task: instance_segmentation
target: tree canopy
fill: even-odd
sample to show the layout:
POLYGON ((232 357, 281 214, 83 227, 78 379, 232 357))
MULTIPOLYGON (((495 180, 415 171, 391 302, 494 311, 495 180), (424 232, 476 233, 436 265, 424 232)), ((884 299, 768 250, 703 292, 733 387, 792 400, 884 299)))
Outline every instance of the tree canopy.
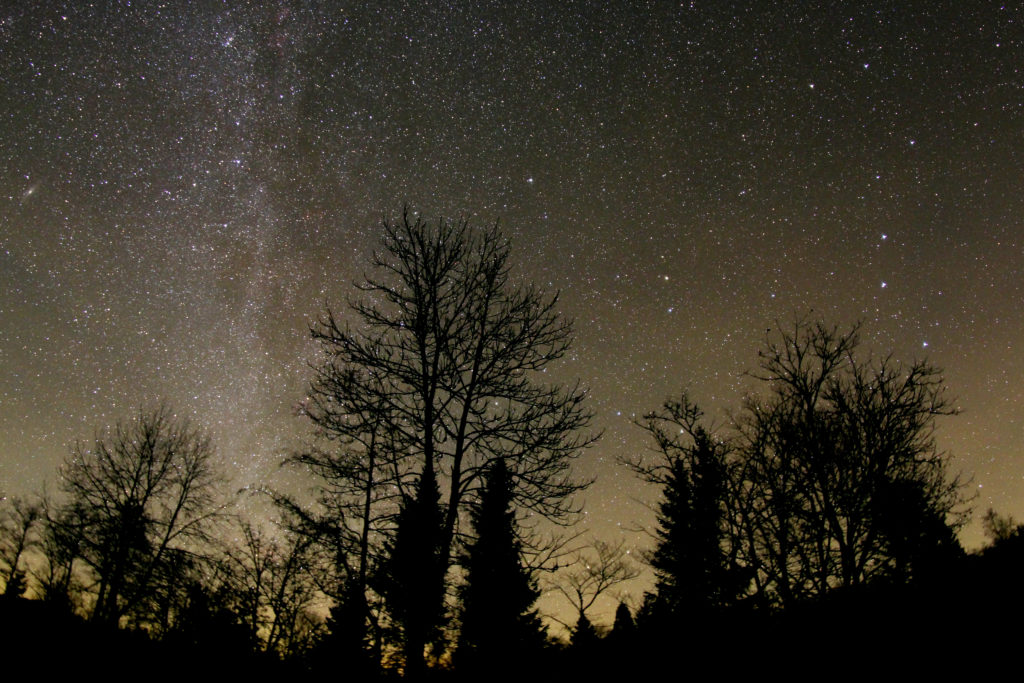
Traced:
POLYGON ((664 487, 652 565, 657 576, 657 599, 672 605, 684 598, 719 605, 748 595, 760 604, 785 606, 838 589, 880 581, 907 581, 924 576, 961 552, 954 533, 965 517, 964 483, 950 471, 949 456, 937 449, 934 436, 936 418, 953 413, 939 371, 923 360, 904 365, 889 357, 875 358, 862 354, 856 327, 845 333, 821 324, 800 324, 768 337, 755 376, 768 391, 747 398, 730 434, 712 435, 699 424, 700 410, 686 398, 666 402, 663 411, 649 414, 641 425, 654 436, 659 459, 640 457, 628 463, 641 476, 664 487))
POLYGON ((853 586, 895 573, 911 573, 907 543, 955 544, 951 531, 963 522, 964 497, 962 480, 950 472, 949 456, 938 450, 934 437, 936 418, 954 413, 939 370, 923 360, 904 365, 889 357, 873 358, 860 352, 857 326, 845 333, 818 323, 796 325, 767 339, 757 376, 770 390, 765 398, 751 398, 744 407, 739 426, 741 520, 745 556, 765 593, 784 603, 842 586, 853 586), (909 520, 914 529, 895 527, 893 519, 909 520), (926 530, 930 538, 918 538, 926 530))
POLYGON ((380 445, 392 463, 386 477, 414 476, 428 459, 439 464, 438 476, 447 480, 445 533, 450 544, 466 495, 473 497, 481 485, 487 463, 502 458, 515 475, 515 504, 555 520, 564 520, 576 510, 572 496, 587 484, 572 477, 570 463, 596 436, 585 432, 591 418, 581 386, 563 387, 541 381, 541 372, 567 352, 572 341, 572 326, 557 313, 557 295, 547 296, 530 285, 517 286, 511 276, 510 246, 497 227, 475 228, 466 221, 428 223, 405 212, 398 221, 384 221, 382 250, 373 256, 371 273, 358 287, 365 298, 351 302, 344 323, 329 308, 311 330, 326 354, 313 379, 305 412, 324 433, 368 456, 385 434, 388 443, 380 445))
POLYGON ((428 471, 438 484, 441 516, 438 545, 441 554, 440 579, 447 586, 449 566, 458 561, 455 544, 472 505, 479 501, 490 463, 503 462, 510 476, 509 504, 516 509, 562 524, 572 522, 579 508, 574 496, 589 483, 572 475, 571 462, 597 438, 587 430, 591 417, 581 385, 562 386, 548 381, 544 372, 567 353, 572 342, 572 325, 557 313, 558 294, 548 295, 513 278, 509 244, 496 225, 478 228, 464 220, 427 222, 405 211, 397 221, 383 221, 381 249, 373 255, 370 271, 342 315, 329 308, 310 329, 322 349, 303 409, 321 438, 317 446, 291 458, 318 476, 319 511, 305 515, 325 537, 335 539, 337 562, 352 589, 346 591, 350 603, 355 593, 373 592, 372 570, 388 565, 388 555, 396 550, 402 512, 416 496, 417 484, 428 471))
POLYGON ((213 463, 213 450, 209 437, 176 416, 166 407, 160 407, 98 434, 91 450, 79 444, 61 469, 61 488, 68 498, 60 514, 51 521, 62 526, 61 535, 75 547, 73 558, 82 561, 97 580, 92 619, 114 624, 154 595, 156 580, 167 575, 177 551, 187 552, 206 539, 212 520, 219 510, 217 487, 221 479, 213 463))

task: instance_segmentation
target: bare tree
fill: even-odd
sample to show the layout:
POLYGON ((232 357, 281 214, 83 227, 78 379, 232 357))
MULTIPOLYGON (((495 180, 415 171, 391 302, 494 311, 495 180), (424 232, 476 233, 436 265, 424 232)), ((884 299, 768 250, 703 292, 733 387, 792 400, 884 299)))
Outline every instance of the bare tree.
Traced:
MULTIPOLYGON (((554 581, 552 585, 573 607, 577 613, 577 626, 582 623, 589 623, 586 613, 602 595, 607 593, 616 586, 639 576, 639 567, 631 560, 623 542, 613 544, 598 540, 578 551, 575 562, 554 581)), ((611 597, 622 599, 617 594, 611 597)))
POLYGON ((857 327, 843 335, 833 327, 800 324, 769 339, 761 356, 761 368, 755 375, 769 386, 768 397, 749 399, 739 420, 737 509, 745 564, 754 571, 761 594, 783 604, 841 586, 852 586, 883 576, 911 576, 935 547, 955 546, 953 531, 964 519, 963 483, 949 472, 949 457, 935 448, 935 418, 953 413, 939 371, 923 360, 904 366, 887 357, 879 360, 857 356, 857 327))
POLYGON ((0 511, 0 567, 4 571, 0 575, 4 582, 4 595, 19 596, 26 588, 26 573, 22 566, 22 561, 25 554, 37 545, 36 528, 42 515, 42 507, 40 503, 28 501, 17 497, 3 499, 4 504, 0 511))
POLYGON ((61 487, 68 499, 62 510, 50 522, 61 526, 58 534, 66 539, 95 581, 92 619, 116 625, 122 617, 143 603, 173 549, 187 550, 206 540, 210 523, 218 513, 217 486, 219 478, 213 465, 213 450, 208 437, 171 413, 170 409, 163 407, 138 414, 133 421, 118 423, 112 430, 99 433, 91 450, 77 444, 61 471, 61 487))
POLYGON ((329 363, 318 368, 302 411, 315 424, 318 443, 289 457, 285 464, 303 469, 316 476, 315 507, 303 505, 291 497, 276 495, 276 501, 285 514, 286 523, 295 531, 316 539, 333 558, 334 576, 322 587, 326 594, 345 606, 351 617, 363 622, 363 629, 373 618, 368 591, 372 569, 380 565, 385 543, 394 523, 402 497, 407 493, 406 470, 410 460, 396 445, 387 414, 387 403, 381 399, 381 384, 371 372, 353 367, 337 367, 329 363), (368 383, 377 385, 378 392, 363 391, 368 383))
POLYGON ((253 643, 259 643, 263 650, 289 656, 305 646, 306 632, 310 627, 307 611, 321 595, 312 576, 316 563, 312 553, 313 538, 282 529, 283 539, 275 538, 247 521, 240 524, 242 535, 241 547, 228 549, 227 566, 229 581, 241 621, 248 630, 253 643))
POLYGON ((982 524, 984 533, 991 545, 994 545, 998 543, 1005 542, 1021 534, 1022 527, 1012 516, 1008 515, 1003 516, 996 512, 993 508, 989 508, 986 512, 982 519, 982 524))
POLYGON ((515 482, 514 505, 561 524, 572 520, 578 509, 572 496, 589 483, 572 478, 571 463, 597 437, 584 433, 591 418, 581 386, 563 387, 542 382, 544 370, 567 353, 572 340, 571 326, 556 313, 557 295, 549 297, 532 287, 514 285, 508 260, 510 247, 497 228, 475 229, 465 221, 429 224, 404 212, 400 220, 383 223, 383 249, 373 257, 371 275, 358 287, 365 298, 349 303, 349 320, 341 321, 329 308, 311 330, 324 352, 303 408, 323 436, 335 441, 336 454, 323 450, 294 458, 318 474, 329 497, 321 499, 323 511, 334 516, 337 537, 348 539, 348 570, 365 589, 367 572, 393 532, 397 511, 429 464, 441 484, 444 517, 441 534, 444 573, 453 559, 454 541, 468 504, 477 498, 489 462, 504 460, 515 482))
POLYGON ((44 494, 42 498, 42 514, 39 547, 41 561, 39 565, 33 568, 33 574, 39 586, 40 598, 44 601, 70 612, 74 610, 78 604, 78 597, 81 592, 81 585, 76 576, 75 567, 79 554, 80 540, 75 531, 79 525, 74 520, 74 510, 57 506, 44 494))
POLYGON ((362 380, 314 384, 314 394, 328 391, 319 407, 336 406, 332 426, 352 417, 351 405, 372 405, 355 421, 361 433, 373 435, 372 425, 382 419, 395 442, 392 448, 418 459, 432 458, 442 463, 449 479, 447 532, 452 535, 463 497, 479 488, 487 461, 502 457, 517 476, 517 503, 551 518, 564 519, 575 510, 569 497, 585 485, 570 478, 569 463, 594 437, 577 433, 588 425, 591 414, 583 408, 584 391, 538 384, 533 376, 566 353, 571 342, 571 327, 555 313, 556 297, 546 298, 533 288, 511 286, 509 248, 497 227, 476 231, 465 222, 430 225, 405 213, 398 223, 384 222, 384 250, 372 260, 380 279, 370 277, 360 288, 369 300, 350 304, 362 331, 340 326, 329 309, 312 331, 328 353, 328 362, 320 368, 319 380, 360 372, 362 380))
POLYGON ((198 589, 211 593, 216 590, 218 569, 215 556, 178 547, 167 548, 164 559, 157 564, 148 589, 139 602, 127 615, 129 626, 145 628, 152 636, 164 638, 180 628, 183 619, 190 610, 198 589))

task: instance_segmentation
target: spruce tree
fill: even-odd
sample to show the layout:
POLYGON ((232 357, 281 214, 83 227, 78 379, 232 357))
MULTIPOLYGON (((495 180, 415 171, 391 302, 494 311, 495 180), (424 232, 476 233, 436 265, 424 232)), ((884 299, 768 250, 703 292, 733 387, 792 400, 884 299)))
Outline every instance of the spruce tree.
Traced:
POLYGON ((672 461, 665 477, 664 497, 658 509, 657 546, 649 559, 656 576, 654 611, 656 616, 686 616, 692 618, 706 617, 711 610, 730 604, 740 591, 739 578, 726 553, 723 503, 726 492, 726 467, 722 449, 704 429, 697 426, 692 433, 692 444, 680 450, 672 461))
POLYGON ((606 674, 623 675, 634 670, 637 654, 637 648, 641 644, 637 637, 637 629, 632 612, 626 604, 620 601, 615 613, 612 629, 602 641, 602 650, 604 657, 604 662, 603 666, 606 674))
POLYGON ((375 651, 379 639, 371 632, 374 622, 369 612, 362 586, 355 581, 351 581, 339 590, 339 598, 329 611, 326 625, 328 630, 327 635, 318 643, 314 656, 315 663, 325 669, 336 667, 340 664, 355 678, 368 678, 375 674, 380 663, 379 653, 375 651))
POLYGON ((444 620, 444 579, 445 563, 442 540, 443 511, 439 503, 440 495, 432 462, 428 459, 412 494, 404 499, 399 513, 394 537, 388 548, 387 566, 380 579, 382 592, 385 597, 389 615, 399 629, 405 663, 405 675, 415 677, 422 673, 425 667, 424 654, 426 646, 435 642, 444 620))
POLYGON ((540 594, 531 573, 522 563, 520 542, 517 538, 515 511, 512 503, 513 481, 503 460, 497 459, 490 465, 478 504, 471 512, 474 538, 462 556, 467 579, 461 589, 461 626, 455 663, 462 671, 472 671, 484 663, 490 668, 505 669, 530 661, 543 642, 543 629, 533 605, 540 594))
POLYGON ((608 637, 616 646, 621 647, 631 644, 635 637, 636 625, 632 614, 629 608, 625 603, 620 601, 617 607, 614 618, 612 630, 608 637))

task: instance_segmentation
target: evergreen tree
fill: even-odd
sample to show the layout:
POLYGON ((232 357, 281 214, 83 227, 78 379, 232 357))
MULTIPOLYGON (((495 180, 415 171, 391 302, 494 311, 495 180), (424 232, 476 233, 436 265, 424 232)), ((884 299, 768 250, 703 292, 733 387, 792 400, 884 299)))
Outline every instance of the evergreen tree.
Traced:
POLYGON ((615 613, 612 629, 602 641, 602 650, 605 660, 603 666, 606 674, 623 675, 634 670, 638 654, 638 646, 637 629, 632 612, 626 604, 620 601, 615 613))
POLYGON ((432 462, 427 460, 413 494, 404 499, 399 512, 394 539, 389 545, 386 566, 380 578, 381 592, 385 598, 389 615, 399 629, 405 662, 405 675, 415 677, 425 670, 424 654, 426 646, 435 642, 444 619, 444 587, 445 557, 442 540, 443 512, 439 503, 440 495, 432 462))
POLYGON ((663 485, 663 499, 658 508, 657 544, 649 559, 656 576, 655 593, 645 612, 656 619, 683 616, 690 620, 706 618, 713 609, 731 604, 742 591, 741 578, 729 556, 725 506, 729 481, 725 445, 717 441, 700 425, 701 411, 684 396, 681 400, 665 402, 664 411, 647 415, 643 426, 653 435, 665 460, 656 466, 647 466, 637 460, 632 467, 650 481, 663 485))
POLYGON ((380 662, 379 653, 374 650, 379 640, 372 631, 375 621, 368 612, 365 596, 362 586, 353 581, 339 590, 339 597, 330 610, 326 622, 327 634, 316 647, 314 654, 315 665, 327 671, 342 666, 356 679, 368 678, 376 674, 380 662))
POLYGON ((629 608, 624 602, 620 602, 615 613, 612 630, 608 637, 618 643, 631 642, 635 634, 635 622, 632 614, 629 608))
POLYGON ((722 549, 723 527, 724 464, 708 434, 698 428, 691 450, 673 462, 659 512, 658 544, 650 559, 657 577, 656 587, 660 603, 672 612, 694 610, 703 612, 725 601, 727 565, 722 549))
POLYGON ((597 670, 598 650, 600 639, 596 629, 585 613, 580 613, 572 633, 569 652, 570 658, 577 670, 587 673, 597 670))
POLYGON ((489 467, 478 505, 471 510, 471 520, 475 539, 464 552, 463 562, 466 572, 466 581, 460 592, 462 604, 461 623, 456 662, 462 670, 473 670, 483 663, 490 667, 505 669, 530 660, 543 643, 543 629, 533 605, 540 593, 530 571, 522 565, 520 544, 517 538, 515 513, 512 502, 514 487, 510 474, 503 460, 497 459, 489 467))

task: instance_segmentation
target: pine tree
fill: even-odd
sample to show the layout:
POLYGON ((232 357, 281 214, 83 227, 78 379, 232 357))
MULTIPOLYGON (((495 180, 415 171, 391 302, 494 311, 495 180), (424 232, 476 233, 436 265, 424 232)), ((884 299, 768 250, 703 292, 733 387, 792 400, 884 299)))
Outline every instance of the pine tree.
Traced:
POLYGON ((605 657, 604 668, 607 674, 623 675, 634 670, 637 654, 637 649, 640 644, 637 637, 637 629, 632 612, 626 604, 620 601, 615 613, 612 629, 602 641, 602 649, 605 657))
POLYGON ((727 445, 717 440, 700 423, 703 413, 685 394, 680 399, 666 401, 661 411, 649 413, 640 424, 653 436, 662 457, 653 464, 640 457, 626 463, 648 481, 663 486, 663 499, 658 508, 657 544, 648 559, 656 575, 655 591, 642 608, 645 620, 652 620, 663 626, 666 619, 674 621, 682 616, 691 622, 705 619, 718 608, 733 604, 742 593, 746 580, 731 557, 730 537, 727 529, 726 504, 730 482, 727 445))
POLYGON ((385 598, 389 615, 399 628, 405 662, 406 676, 417 677, 425 668, 424 654, 426 646, 435 642, 444 619, 444 580, 445 562, 442 541, 443 512, 439 502, 440 494, 431 460, 427 461, 413 494, 404 499, 398 517, 394 540, 389 544, 387 565, 380 578, 381 592, 385 598))
POLYGON ((374 621, 368 611, 362 586, 353 581, 339 591, 340 597, 330 610, 326 623, 328 633, 319 643, 314 654, 317 664, 326 670, 342 665, 355 679, 371 678, 376 672, 381 660, 374 648, 378 641, 372 632, 374 621))
POLYGON ((633 616, 629 608, 625 603, 620 601, 617 607, 614 618, 612 630, 608 637, 618 644, 622 644, 631 643, 635 636, 635 632, 636 628, 633 616))
POLYGON ((464 553, 463 562, 466 572, 466 581, 461 590, 461 628, 456 656, 457 665, 464 671, 472 671, 484 663, 490 668, 505 669, 530 660, 543 643, 543 629, 533 605, 540 594, 530 571, 522 565, 520 544, 517 538, 515 512, 512 504, 513 482, 504 461, 499 459, 490 465, 478 505, 470 512, 475 539, 464 553))
POLYGON ((726 480, 725 464, 720 450, 707 432, 698 427, 693 431, 693 443, 672 462, 665 482, 664 497, 658 509, 657 545, 649 560, 655 571, 657 600, 655 609, 670 614, 695 616, 728 603, 735 594, 730 585, 734 582, 724 550, 723 503, 726 480))
POLYGON ((595 671, 598 667, 597 662, 599 658, 598 647, 601 642, 596 629, 585 613, 580 613, 572 633, 570 643, 570 658, 578 670, 588 673, 595 671))

